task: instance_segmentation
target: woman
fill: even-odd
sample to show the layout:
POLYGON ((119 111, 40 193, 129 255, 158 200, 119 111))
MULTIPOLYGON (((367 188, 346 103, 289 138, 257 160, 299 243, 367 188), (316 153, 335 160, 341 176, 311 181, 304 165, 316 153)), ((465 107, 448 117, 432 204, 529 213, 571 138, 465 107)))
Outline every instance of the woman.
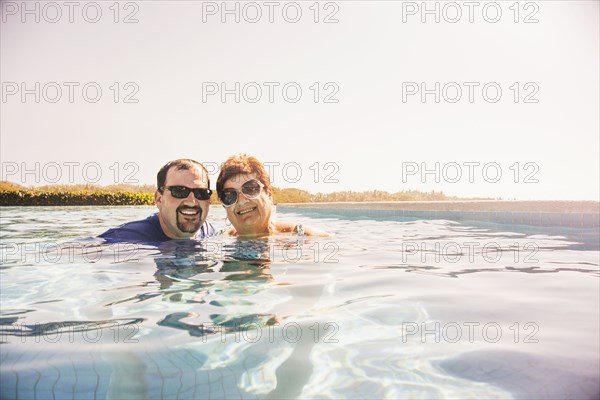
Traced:
POLYGON ((219 176, 217 180, 217 192, 220 200, 226 210, 227 216, 233 227, 228 233, 232 235, 247 236, 262 236, 281 233, 297 233, 307 235, 328 235, 290 223, 277 222, 272 219, 273 202, 272 197, 272 189, 269 177, 260 161, 254 157, 243 154, 230 157, 222 164, 219 176))

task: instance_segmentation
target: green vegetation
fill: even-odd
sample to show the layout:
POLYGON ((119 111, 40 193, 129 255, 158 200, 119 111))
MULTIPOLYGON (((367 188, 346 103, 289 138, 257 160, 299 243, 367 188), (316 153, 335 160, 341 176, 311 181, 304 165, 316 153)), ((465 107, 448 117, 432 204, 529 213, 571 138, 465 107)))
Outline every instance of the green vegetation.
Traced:
POLYGON ((2 181, 0 185, 0 206, 65 206, 88 205, 154 205, 154 193, 149 193, 145 187, 136 187, 129 184, 127 188, 120 186, 101 187, 93 185, 59 185, 28 188, 9 182, 2 181))
MULTIPOLYGON (((103 187, 89 184, 83 185, 56 185, 28 188, 11 182, 1 181, 0 186, 0 206, 61 206, 84 205, 153 205, 155 188, 151 185, 112 185, 103 187)), ((449 197, 440 192, 401 191, 394 193, 390 193, 383 191, 370 191, 360 192, 346 191, 324 194, 320 193, 312 194, 303 190, 273 188, 274 203, 346 202, 393 201, 413 201, 458 200, 458 197, 449 197)), ((219 204, 216 194, 211 197, 211 204, 219 204)))
POLYGON ((273 188, 273 195, 275 203, 299 203, 322 202, 362 202, 385 201, 428 201, 457 200, 457 197, 450 197, 443 194, 443 192, 422 192, 413 190, 391 193, 384 191, 366 191, 362 192, 346 191, 336 192, 325 194, 320 193, 314 194, 301 190, 295 189, 285 189, 273 188))
POLYGON ((328 194, 323 194, 319 193, 311 197, 311 201, 316 202, 361 202, 384 201, 430 201, 453 200, 459 199, 456 197, 449 197, 440 192, 430 191, 432 192, 422 192, 414 190, 395 192, 397 193, 391 193, 384 191, 373 190, 375 191, 356 192, 350 191, 335 192, 328 194))
POLYGON ((304 203, 313 202, 312 197, 313 195, 306 191, 297 189, 282 189, 273 187, 273 199, 275 204, 282 203, 304 203))

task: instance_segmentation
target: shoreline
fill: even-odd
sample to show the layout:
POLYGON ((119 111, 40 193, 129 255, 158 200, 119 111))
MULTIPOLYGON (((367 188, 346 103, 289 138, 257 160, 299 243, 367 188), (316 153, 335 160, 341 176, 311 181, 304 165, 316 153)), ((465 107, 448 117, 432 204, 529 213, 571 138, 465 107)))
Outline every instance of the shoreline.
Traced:
POLYGON ((291 203, 279 203, 277 207, 294 208, 305 208, 321 209, 333 208, 337 209, 390 210, 421 211, 491 212, 527 212, 600 214, 600 201, 590 200, 450 200, 446 201, 381 201, 347 202, 291 203), (334 203, 336 207, 331 207, 334 203))

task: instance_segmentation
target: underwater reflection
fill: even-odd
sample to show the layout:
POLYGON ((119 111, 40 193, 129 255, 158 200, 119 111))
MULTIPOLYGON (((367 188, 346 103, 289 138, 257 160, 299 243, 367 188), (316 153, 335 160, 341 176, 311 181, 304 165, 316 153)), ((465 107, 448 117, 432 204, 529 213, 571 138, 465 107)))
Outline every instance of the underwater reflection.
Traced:
MULTIPOLYGON (((271 264, 270 252, 274 244, 267 239, 244 240, 237 238, 231 243, 206 243, 194 241, 172 241, 162 244, 157 248, 161 253, 153 258, 157 268, 154 275, 160 286, 160 290, 163 300, 175 303, 198 304, 194 311, 170 313, 158 322, 158 325, 186 331, 192 336, 200 336, 216 333, 232 333, 252 327, 266 327, 276 325, 282 318, 270 313, 257 313, 249 311, 260 309, 262 305, 256 301, 257 294, 271 286, 274 280, 269 272, 271 264), (223 312, 214 312, 220 308, 223 312)), ((281 246, 290 246, 288 242, 281 246)))

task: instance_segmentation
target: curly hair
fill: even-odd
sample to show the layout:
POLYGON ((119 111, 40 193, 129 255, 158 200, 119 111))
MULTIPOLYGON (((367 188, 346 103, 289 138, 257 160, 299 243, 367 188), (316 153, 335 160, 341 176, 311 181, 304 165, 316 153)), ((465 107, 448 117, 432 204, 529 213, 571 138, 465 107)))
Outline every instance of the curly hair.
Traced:
POLYGON ((218 176, 216 185, 217 193, 220 198, 225 182, 228 180, 238 175, 244 175, 255 174, 257 179, 264 184, 264 187, 267 194, 272 195, 272 189, 269 177, 262 163, 255 157, 244 154, 230 156, 225 162, 221 164, 219 176, 218 176))

